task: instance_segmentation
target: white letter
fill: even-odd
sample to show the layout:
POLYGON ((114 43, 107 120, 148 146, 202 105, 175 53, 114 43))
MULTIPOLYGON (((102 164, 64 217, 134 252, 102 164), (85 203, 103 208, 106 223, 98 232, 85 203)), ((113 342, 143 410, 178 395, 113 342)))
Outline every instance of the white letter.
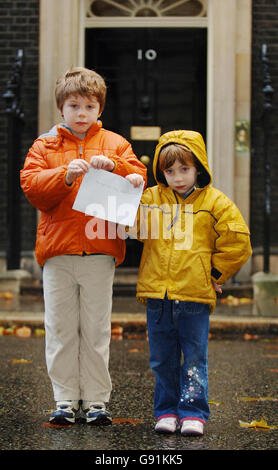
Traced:
MULTIPOLYGON (((175 242, 174 248, 177 250, 187 250, 191 249, 193 242, 193 204, 186 204, 184 211, 180 210, 176 221, 174 225, 174 234, 175 240, 180 240, 175 242), (182 228, 182 224, 183 212, 184 214, 184 223, 182 228)), ((180 208, 181 210, 181 205, 180 208)))

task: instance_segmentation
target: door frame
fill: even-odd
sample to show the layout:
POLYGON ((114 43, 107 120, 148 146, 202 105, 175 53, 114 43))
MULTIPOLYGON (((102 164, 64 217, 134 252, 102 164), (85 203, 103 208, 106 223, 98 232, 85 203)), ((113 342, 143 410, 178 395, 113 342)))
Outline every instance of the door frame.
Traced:
MULTIPOLYGON (((88 28, 144 28, 204 28, 209 30, 209 11, 206 17, 123 17, 86 17, 86 0, 80 0, 80 37, 78 57, 79 62, 83 67, 85 63, 85 29, 88 28)), ((208 160, 211 169, 213 165, 212 155, 209 150, 211 147, 211 128, 208 117, 211 113, 212 106, 211 99, 211 95, 209 92, 211 85, 208 81, 212 79, 212 75, 209 71, 209 57, 211 56, 212 38, 208 33, 207 40, 207 95, 207 115, 206 119, 207 137, 208 160)))
POLYGON ((39 91, 39 134, 46 131, 61 119, 56 109, 53 91, 57 76, 72 66, 84 64, 84 30, 95 21, 94 26, 124 27, 127 22, 129 27, 137 27, 144 22, 144 27, 164 27, 206 27, 208 32, 207 77, 207 147, 209 161, 214 177, 213 184, 235 201, 247 222, 249 221, 250 201, 250 148, 242 155, 235 150, 235 124, 237 120, 244 120, 250 124, 251 108, 252 0, 208 0, 207 18, 123 18, 86 18, 85 0, 40 0, 40 68, 39 91), (57 28, 53 18, 59 18, 59 27, 57 28))

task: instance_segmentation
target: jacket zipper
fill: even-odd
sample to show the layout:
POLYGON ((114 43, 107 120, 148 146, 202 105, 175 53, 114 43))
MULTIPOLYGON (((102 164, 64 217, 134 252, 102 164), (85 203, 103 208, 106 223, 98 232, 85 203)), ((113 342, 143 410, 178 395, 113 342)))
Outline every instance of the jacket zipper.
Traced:
MULTIPOLYGON (((176 195, 175 196, 177 203, 177 212, 174 218, 173 219, 172 223, 170 224, 169 229, 172 230, 171 244, 169 258, 168 262, 167 275, 167 279, 169 279, 169 270, 171 258, 172 253, 173 249, 174 235, 174 224, 177 218, 177 216, 179 212, 179 206, 178 201, 176 195)), ((166 288, 166 294, 168 291, 168 282, 166 288)))
MULTIPOLYGON (((83 156, 83 150, 82 143, 80 140, 78 147, 79 154, 79 158, 82 158, 83 156)), ((85 245, 84 241, 85 239, 83 236, 83 244, 82 242, 83 246, 82 253, 85 253, 85 245)), ((86 218, 83 218, 84 222, 84 232, 85 230, 85 224, 87 223, 86 218)))
POLYGON ((82 155, 83 157, 83 152, 82 143, 80 143, 79 146, 79 155, 80 159, 82 155))

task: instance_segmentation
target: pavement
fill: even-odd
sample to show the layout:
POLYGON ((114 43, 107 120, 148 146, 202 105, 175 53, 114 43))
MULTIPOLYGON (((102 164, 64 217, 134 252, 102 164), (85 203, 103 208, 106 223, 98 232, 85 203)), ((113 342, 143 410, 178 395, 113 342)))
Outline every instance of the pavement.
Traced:
MULTIPOLYGON (((239 450, 248 452, 233 455, 241 459, 245 457, 250 466, 251 450, 278 450, 277 377, 278 319, 266 315, 258 317, 253 314, 251 286, 233 286, 227 287, 214 312, 211 316, 209 350, 209 399, 211 414, 203 438, 185 438, 178 432, 174 435, 161 435, 154 432, 153 399, 154 377, 149 366, 149 346, 147 341, 145 307, 136 301, 134 293, 135 286, 132 282, 115 286, 112 317, 112 335, 110 361, 110 369, 113 387, 109 407, 113 417, 113 426, 93 428, 78 422, 74 426, 57 428, 49 426, 49 415, 54 406, 51 386, 46 369, 44 353, 44 337, 33 335, 24 339, 11 335, 0 336, 0 451, 10 461, 17 458, 22 464, 22 459, 57 462, 57 458, 61 458, 61 462, 98 464, 128 467, 134 463, 142 465, 157 463, 168 465, 186 463, 190 451, 197 451, 200 459, 200 451, 235 451, 239 450), (44 450, 53 451, 67 451, 60 453, 37 453, 44 450), (33 452, 29 453, 10 453, 11 450, 33 452), (124 455, 130 459, 126 465, 123 461, 124 455)), ((20 295, 7 298, 0 296, 0 326, 23 325, 29 326, 33 329, 44 327, 44 308, 41 285, 32 290, 29 285, 20 295)), ((209 455, 215 460, 215 454, 202 453, 206 463, 209 455)), ((257 463, 259 458, 265 459, 264 453, 255 454, 257 463)))
MULTIPOLYGON (((224 286, 222 296, 218 298, 216 307, 210 318, 210 335, 223 336, 262 335, 260 336, 278 335, 278 317, 273 317, 266 315, 258 316, 253 313, 252 286, 245 284, 241 285, 232 285, 224 286)), ((14 295, 10 298, 0 297, 0 326, 23 325, 33 328, 44 328, 44 307, 41 282, 33 281, 23 284, 20 295, 14 295)), ((135 298, 136 280, 136 275, 115 277, 113 306, 111 320, 112 329, 120 326, 123 337, 133 333, 145 334, 146 328, 146 319, 145 306, 139 303, 135 298)))
MULTIPOLYGON (((154 432, 155 419, 153 413, 154 376, 149 366, 149 347, 147 339, 134 339, 111 340, 110 370, 113 387, 108 407, 113 419, 113 425, 105 427, 91 427, 81 422, 69 427, 56 427, 48 422, 54 403, 51 386, 46 369, 44 353, 45 345, 43 337, 18 338, 14 336, 1 336, 0 341, 0 439, 1 461, 5 458, 10 466, 16 458, 20 466, 24 461, 30 465, 35 460, 41 465, 49 462, 52 466, 61 460, 62 467, 76 463, 79 469, 82 464, 97 465, 105 459, 106 465, 111 465, 109 458, 131 457, 128 465, 120 465, 120 460, 114 460, 114 467, 129 467, 135 463, 143 465, 159 463, 168 467, 170 455, 174 455, 172 465, 188 464, 188 458, 194 458, 192 451, 198 452, 198 464, 203 457, 205 466, 210 457, 213 465, 222 455, 201 451, 244 451, 240 453, 235 452, 236 466, 240 463, 248 468, 253 466, 252 457, 256 457, 255 466, 262 464, 262 469, 269 461, 269 454, 246 452, 251 450, 278 451, 277 339, 263 338, 252 340, 236 339, 210 339, 209 344, 209 403, 211 414, 203 437, 184 437, 178 432, 173 435, 162 435, 154 432)), ((230 459, 234 456, 224 454, 224 459, 230 459)))

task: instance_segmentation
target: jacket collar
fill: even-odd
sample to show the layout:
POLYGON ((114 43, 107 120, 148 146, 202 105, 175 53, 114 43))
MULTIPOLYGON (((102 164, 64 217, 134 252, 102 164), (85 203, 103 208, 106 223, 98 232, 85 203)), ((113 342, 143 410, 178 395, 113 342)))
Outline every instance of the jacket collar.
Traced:
MULTIPOLYGON (((65 136, 71 139, 71 140, 80 141, 78 137, 74 135, 72 131, 66 124, 62 123, 57 125, 56 124, 56 129, 57 135, 64 136, 65 136)), ((102 122, 99 120, 93 124, 89 129, 84 139, 85 140, 86 140, 90 138, 98 132, 102 127, 102 122)))
POLYGON ((169 186, 165 186, 164 184, 160 183, 158 183, 158 185, 160 192, 166 196, 170 203, 189 204, 193 203, 204 189, 204 188, 200 187, 202 188, 196 187, 185 199, 183 196, 176 192, 172 190, 169 186))

